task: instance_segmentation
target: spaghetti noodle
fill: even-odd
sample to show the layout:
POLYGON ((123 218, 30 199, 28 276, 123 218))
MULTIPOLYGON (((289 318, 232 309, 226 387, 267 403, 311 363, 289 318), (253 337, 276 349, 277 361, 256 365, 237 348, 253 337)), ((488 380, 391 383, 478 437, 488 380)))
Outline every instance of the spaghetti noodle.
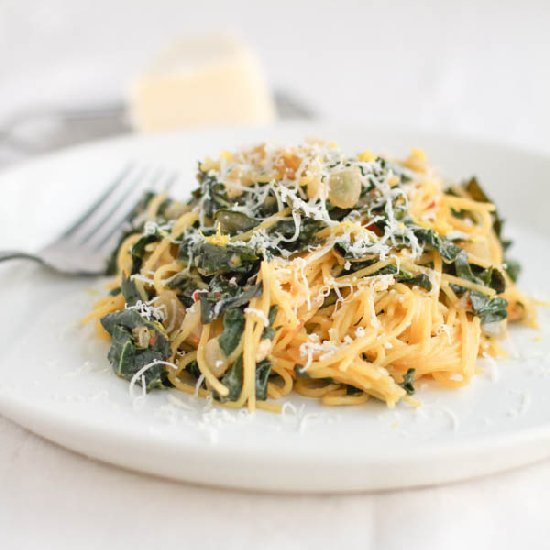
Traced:
POLYGON ((218 160, 207 159, 199 165, 197 186, 188 202, 181 203, 161 195, 148 195, 134 211, 112 263, 118 273, 109 296, 101 299, 87 318, 96 320, 99 335, 111 339, 109 359, 116 373, 148 389, 171 386, 185 392, 214 397, 226 406, 277 409, 278 405, 270 402, 295 392, 331 406, 362 404, 373 396, 391 406, 413 394, 418 379, 430 379, 453 388, 465 385, 474 377, 478 355, 499 353, 498 340, 506 336, 507 320, 534 322, 534 309, 515 285, 517 266, 505 257, 507 243, 501 239, 502 220, 474 177, 462 185, 447 185, 427 163, 423 152, 415 150, 402 162, 364 152, 356 156, 345 155, 333 143, 309 142, 294 147, 275 147, 264 144, 234 153, 223 152, 218 160))

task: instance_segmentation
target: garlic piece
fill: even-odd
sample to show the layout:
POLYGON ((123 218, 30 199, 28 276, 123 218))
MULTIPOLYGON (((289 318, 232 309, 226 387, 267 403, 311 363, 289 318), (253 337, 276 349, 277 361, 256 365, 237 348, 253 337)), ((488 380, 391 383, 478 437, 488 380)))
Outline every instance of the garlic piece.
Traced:
POLYGON ((346 209, 353 208, 359 200, 362 188, 361 177, 358 167, 353 167, 336 172, 331 174, 329 184, 329 198, 332 205, 339 208, 346 209))

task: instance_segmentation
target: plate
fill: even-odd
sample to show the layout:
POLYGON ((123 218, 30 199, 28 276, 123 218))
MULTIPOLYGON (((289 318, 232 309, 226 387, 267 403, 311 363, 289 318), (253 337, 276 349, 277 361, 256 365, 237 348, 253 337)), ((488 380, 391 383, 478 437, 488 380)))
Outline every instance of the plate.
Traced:
MULTIPOLYGON (((56 276, 35 265, 16 262, 0 266, 0 283, 2 351, 0 362, 0 413, 41 435, 68 448, 109 463, 162 476, 204 484, 272 491, 339 492, 389 489, 450 482, 512 468, 550 456, 550 315, 542 307, 540 331, 514 327, 508 345, 510 359, 479 362, 480 372, 469 387, 451 391, 425 384, 418 389, 423 406, 415 410, 403 404, 392 410, 373 400, 360 408, 325 408, 298 396, 286 400, 282 415, 221 409, 205 401, 171 391, 158 391, 145 397, 130 394, 128 384, 111 373, 106 359, 107 345, 96 340, 90 330, 79 326, 78 320, 102 291, 104 281, 56 276)), ((367 148, 403 156, 412 146, 422 147, 440 171, 457 179, 477 174, 509 221, 508 233, 518 241, 513 254, 524 263, 521 287, 535 295, 548 298, 550 216, 546 215, 550 197, 546 179, 550 173, 550 158, 496 144, 402 130, 325 123, 283 125, 261 129, 220 130, 147 136, 134 136, 80 147, 30 162, 0 175, 0 248, 37 248, 70 222, 128 161, 180 170, 182 176, 174 193, 184 197, 192 186, 197 159, 261 140, 289 143, 315 136, 337 141, 345 150, 358 151, 367 148)))

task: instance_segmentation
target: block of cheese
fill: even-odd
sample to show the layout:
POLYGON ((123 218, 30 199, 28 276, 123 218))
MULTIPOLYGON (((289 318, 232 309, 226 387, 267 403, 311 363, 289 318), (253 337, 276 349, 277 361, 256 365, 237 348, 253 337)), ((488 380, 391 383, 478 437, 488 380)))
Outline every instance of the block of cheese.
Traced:
POLYGON ((231 34, 212 34, 188 38, 162 53, 149 69, 135 81, 131 89, 130 106, 131 117, 135 128, 141 131, 162 131, 207 126, 264 124, 273 121, 275 112, 273 100, 263 76, 259 59, 247 46, 231 34))

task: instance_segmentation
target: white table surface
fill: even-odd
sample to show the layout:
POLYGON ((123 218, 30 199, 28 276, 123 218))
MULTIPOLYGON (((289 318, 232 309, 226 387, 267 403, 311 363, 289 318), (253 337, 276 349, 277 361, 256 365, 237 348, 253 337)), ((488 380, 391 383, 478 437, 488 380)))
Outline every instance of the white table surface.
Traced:
MULTIPOLYGON (((0 121, 16 111, 38 104, 62 102, 69 104, 123 95, 127 82, 158 48, 185 32, 228 27, 239 30, 262 54, 270 82, 303 98, 324 117, 400 124, 493 138, 550 151, 550 4, 544 1, 410 2, 365 2, 346 0, 331 2, 280 1, 270 4, 240 0, 221 2, 72 0, 4 0, 0 7, 0 121)), ((127 472, 82 457, 58 447, 0 417, 0 548, 7 548, 219 548, 329 548, 338 545, 348 548, 387 549, 416 548, 435 549, 547 547, 550 529, 550 460, 512 472, 453 485, 399 492, 345 496, 291 496, 251 494, 186 485, 127 472)))

